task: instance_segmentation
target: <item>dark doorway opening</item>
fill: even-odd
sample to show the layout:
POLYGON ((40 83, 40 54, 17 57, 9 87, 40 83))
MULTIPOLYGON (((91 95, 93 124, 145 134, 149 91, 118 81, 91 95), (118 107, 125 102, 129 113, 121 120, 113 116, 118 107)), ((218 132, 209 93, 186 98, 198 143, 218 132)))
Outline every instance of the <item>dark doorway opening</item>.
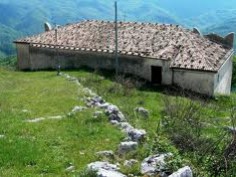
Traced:
POLYGON ((161 84, 162 82, 162 67, 155 66, 151 66, 151 70, 152 74, 151 72, 152 76, 151 74, 151 80, 153 84, 161 84))

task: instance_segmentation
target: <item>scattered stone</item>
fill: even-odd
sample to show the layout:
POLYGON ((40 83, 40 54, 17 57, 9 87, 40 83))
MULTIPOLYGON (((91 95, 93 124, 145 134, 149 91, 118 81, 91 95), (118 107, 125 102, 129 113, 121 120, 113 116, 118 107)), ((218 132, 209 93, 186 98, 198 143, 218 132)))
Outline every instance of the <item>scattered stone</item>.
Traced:
POLYGON ((48 119, 61 119, 65 117, 60 115, 59 115, 57 116, 50 116, 46 118, 48 119))
POLYGON ((149 111, 146 109, 142 107, 139 107, 135 108, 135 111, 141 115, 142 117, 147 118, 149 117, 149 111))
POLYGON ((94 103, 98 103, 102 104, 105 103, 105 102, 102 97, 98 96, 96 96, 92 98, 92 100, 94 103))
POLYGON ((75 166, 72 165, 67 168, 66 167, 66 171, 71 172, 75 170, 75 166))
POLYGON ((122 122, 126 121, 125 117, 122 112, 121 112, 117 106, 110 104, 109 104, 106 109, 105 112, 108 116, 110 121, 113 120, 117 120, 118 122, 122 122))
POLYGON ((96 171, 98 176, 101 177, 125 177, 127 176, 117 171, 120 169, 116 166, 118 165, 111 164, 107 162, 103 162, 97 161, 98 162, 94 162, 87 165, 88 169, 94 171, 96 171))
POLYGON ((120 129, 121 127, 122 131, 128 134, 130 132, 135 128, 127 122, 121 122, 120 125, 120 129))
POLYGON ((42 117, 28 120, 25 121, 31 123, 36 123, 47 119, 58 120, 64 118, 64 116, 58 115, 59 116, 54 116, 42 117))
POLYGON ((175 172, 168 177, 193 177, 192 171, 190 167, 189 166, 185 166, 187 167, 184 167, 180 169, 176 172, 175 172))
POLYGON ((39 117, 41 118, 30 119, 32 120, 27 120, 25 121, 31 123, 35 123, 45 120, 45 118, 43 117, 39 117))
POLYGON ((121 124, 116 120, 111 120, 110 122, 111 124, 117 126, 121 124))
POLYGON ((152 175, 156 175, 162 173, 166 170, 166 166, 165 159, 173 155, 170 153, 166 153, 168 154, 159 154, 155 155, 145 158, 141 164, 141 173, 144 174, 152 176, 152 175))
POLYGON ((72 113, 80 112, 86 109, 85 107, 80 106, 76 106, 72 109, 72 113))
POLYGON ((105 112, 107 115, 116 114, 119 112, 119 108, 117 106, 110 104, 109 104, 105 111, 105 112))
POLYGON ((112 171, 101 169, 97 171, 97 173, 98 177, 127 177, 127 176, 117 171, 112 171))
POLYGON ((136 150, 138 146, 138 143, 136 142, 130 141, 126 141, 128 142, 121 142, 119 146, 118 151, 121 155, 122 154, 132 151, 136 150))
POLYGON ((99 151, 101 152, 97 152, 96 155, 98 155, 100 157, 113 158, 114 156, 114 152, 112 151, 99 151))
POLYGON ((129 159, 131 160, 125 160, 124 165, 125 167, 132 168, 136 163, 137 165, 138 161, 134 159, 129 159))
POLYGON ((100 104, 98 107, 103 109, 107 109, 110 104, 111 103, 102 103, 104 104, 100 104))
POLYGON ((109 121, 115 120, 119 122, 121 122, 125 121, 124 115, 120 112, 119 112, 115 114, 113 113, 109 115, 109 121))
POLYGON ((128 133, 129 137, 133 140, 131 141, 140 141, 144 139, 145 139, 146 134, 147 134, 145 130, 141 129, 133 129, 129 132, 128 133))

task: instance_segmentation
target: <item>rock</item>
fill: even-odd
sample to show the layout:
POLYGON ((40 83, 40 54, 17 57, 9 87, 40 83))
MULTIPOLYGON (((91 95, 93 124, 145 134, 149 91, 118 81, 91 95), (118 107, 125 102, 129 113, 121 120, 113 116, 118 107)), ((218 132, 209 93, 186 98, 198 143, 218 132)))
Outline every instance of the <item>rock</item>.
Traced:
POLYGON ((80 106, 76 106, 72 109, 72 113, 74 113, 82 111, 86 109, 85 107, 80 106))
POLYGON ((116 113, 113 113, 109 115, 109 121, 114 120, 119 121, 117 122, 121 122, 125 121, 124 115, 120 112, 116 113))
POLYGON ((111 120, 110 122, 111 124, 117 126, 121 124, 116 120, 111 120))
POLYGON ((138 161, 134 159, 129 159, 131 160, 125 160, 124 165, 125 166, 129 168, 133 167, 134 165, 138 163, 138 161))
POLYGON ((100 151, 95 154, 99 156, 99 157, 103 157, 112 158, 114 157, 114 152, 112 151, 100 151))
POLYGON ((190 167, 189 166, 185 166, 187 167, 184 167, 180 169, 176 172, 175 172, 168 177, 193 177, 192 171, 190 167))
POLYGON ((107 109, 110 104, 111 103, 106 103, 108 102, 104 103, 103 103, 98 106, 98 107, 103 109, 107 109))
POLYGON ((95 111, 93 115, 94 118, 97 118, 103 114, 103 112, 101 111, 95 111))
POLYGON ((119 112, 119 108, 116 106, 111 104, 106 108, 105 112, 107 115, 116 114, 119 112))
POLYGON ((98 161, 96 162, 95 162, 88 164, 88 168, 92 170, 98 170, 102 168, 103 169, 111 171, 116 171, 120 169, 116 166, 118 165, 111 164, 108 162, 104 162, 98 161))
POLYGON ((41 118, 30 119, 32 120, 27 120, 25 121, 31 123, 35 123, 45 120, 45 118, 43 117, 39 117, 41 118))
POLYGON ((139 141, 144 139, 146 135, 147 134, 145 130, 141 129, 132 129, 132 130, 128 132, 128 134, 132 141, 139 141))
POLYGON ((67 168, 66 167, 66 171, 70 172, 75 170, 75 166, 72 165, 67 168))
POLYGON ((147 118, 149 117, 149 111, 146 109, 142 107, 138 107, 134 109, 137 113, 139 113, 142 117, 147 118))
POLYGON ((50 116, 46 118, 49 119, 53 119, 51 120, 59 119, 63 119, 65 117, 63 116, 60 115, 56 116, 50 116))
POLYGON ((121 122, 120 125, 121 130, 126 133, 128 134, 130 132, 135 128, 127 122, 121 122))
POLYGON ((96 171, 98 176, 99 177, 125 177, 127 176, 117 171, 120 169, 116 166, 118 165, 111 164, 107 162, 103 162, 97 161, 98 162, 94 162, 87 165, 88 169, 91 170, 96 171))
POLYGON ((97 171, 97 173, 98 177, 127 177, 127 176, 117 171, 112 171, 101 169, 97 171))
POLYGON ((102 97, 98 96, 96 96, 92 98, 92 100, 94 103, 98 103, 102 104, 105 103, 105 102, 102 97))
POLYGON ((118 151, 121 155, 122 154, 132 151, 136 150, 138 146, 138 143, 136 142, 130 141, 126 141, 128 142, 121 142, 119 146, 118 151))
POLYGON ((150 176, 158 174, 164 172, 166 169, 165 165, 166 167, 165 159, 173 155, 170 153, 166 153, 168 154, 159 154, 155 155, 145 158, 141 164, 141 173, 143 174, 150 175, 150 176))

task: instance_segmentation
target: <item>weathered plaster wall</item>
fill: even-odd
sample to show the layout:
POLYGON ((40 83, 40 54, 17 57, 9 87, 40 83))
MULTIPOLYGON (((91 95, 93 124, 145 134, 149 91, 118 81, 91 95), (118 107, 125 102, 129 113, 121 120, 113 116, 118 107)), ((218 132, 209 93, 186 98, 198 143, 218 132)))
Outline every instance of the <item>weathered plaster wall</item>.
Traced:
MULTIPOLYGON (((82 66, 87 66, 92 68, 113 69, 115 65, 114 54, 81 51, 71 50, 59 50, 58 53, 56 49, 44 48, 37 48, 31 46, 30 48, 31 70, 50 69, 55 69, 60 64, 61 68, 64 69, 78 68, 82 66)), ((146 59, 136 56, 131 56, 119 55, 119 71, 125 73, 133 74, 145 79, 151 81, 151 66, 162 66, 162 83, 167 85, 172 83, 172 72, 169 68, 169 61, 160 60, 152 59, 146 59)))
POLYGON ((214 94, 230 94, 231 90, 232 72, 232 57, 231 55, 220 69, 216 75, 215 73, 214 80, 214 94))
POLYGON ((29 47, 29 45, 27 44, 22 44, 18 43, 17 45, 16 43, 17 53, 17 65, 18 69, 25 70, 31 69, 30 68, 30 64, 31 66, 30 62, 29 47))
POLYGON ((185 89, 186 89, 199 93, 205 94, 211 96, 213 96, 214 92, 214 77, 215 73, 213 72, 196 71, 192 70, 188 70, 174 69, 173 76, 173 84, 175 84, 185 89))

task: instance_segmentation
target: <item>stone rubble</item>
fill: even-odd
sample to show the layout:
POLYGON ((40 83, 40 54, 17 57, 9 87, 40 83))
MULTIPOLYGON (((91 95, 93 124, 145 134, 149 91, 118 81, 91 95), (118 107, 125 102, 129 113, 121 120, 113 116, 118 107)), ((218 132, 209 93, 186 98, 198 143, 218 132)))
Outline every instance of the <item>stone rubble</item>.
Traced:
MULTIPOLYGON (((156 175, 162 173, 166 170, 166 164, 165 159, 172 156, 172 154, 171 153, 168 153, 164 154, 158 154, 145 158, 141 164, 141 173, 147 175, 151 175, 149 176, 156 175)), ((161 175, 165 176, 164 174, 161 175)))
POLYGON ((64 118, 66 116, 57 115, 59 116, 53 116, 43 117, 32 119, 26 120, 25 122, 31 123, 35 123, 45 120, 50 120, 48 119, 55 120, 59 120, 64 118))
POLYGON ((71 113, 81 112, 82 111, 88 108, 81 106, 76 106, 72 109, 71 113))
POLYGON ((133 110, 138 113, 143 117, 146 118, 150 117, 149 116, 149 111, 146 109, 142 107, 137 107, 133 110))
POLYGON ((111 164, 108 162, 104 162, 96 161, 98 162, 94 162, 87 165, 87 167, 89 170, 96 171, 98 176, 99 177, 125 177, 127 176, 123 174, 119 172, 118 173, 119 167, 117 165, 111 164))
POLYGON ((130 141, 126 141, 128 142, 121 142, 118 149, 119 154, 124 154, 129 152, 132 151, 136 150, 138 147, 138 143, 136 142, 130 141))
POLYGON ((108 151, 100 151, 95 154, 100 157, 113 158, 114 156, 114 152, 110 150, 108 151))
MULTIPOLYGON (((91 89, 87 88, 83 88, 83 91, 89 95, 85 100, 87 107, 94 107, 98 108, 103 109, 109 120, 111 124, 120 128, 123 132, 127 134, 126 141, 120 143, 118 149, 118 154, 122 155, 123 154, 136 150, 138 147, 138 143, 145 138, 146 134, 147 134, 145 130, 141 129, 137 129, 128 123, 125 117, 122 113, 117 106, 107 102, 101 97, 95 94, 91 89)), ((172 156, 171 152, 164 154, 158 154, 145 158, 141 164, 141 173, 144 175, 151 175, 168 176, 167 172, 165 159, 172 156)), ((87 168, 91 170, 96 171, 99 177, 127 177, 118 171, 119 169, 118 165, 110 164, 109 162, 105 162, 97 161, 87 165, 87 168)), ((182 168, 170 175, 170 177, 192 177, 192 173, 191 169, 187 166, 187 167, 182 168)), ((138 107, 133 110, 143 116, 141 117, 148 118, 149 116, 149 111, 142 107, 138 107)), ((96 153, 96 155, 110 158, 114 158, 114 151, 101 151, 96 153)), ((131 167, 139 162, 135 159, 131 159, 124 162, 124 166, 132 168, 131 167)), ((68 79, 75 82, 79 86, 81 86, 78 79, 70 76, 66 74, 61 74, 68 79)), ((73 108, 72 112, 82 111, 86 107, 78 107, 73 108)), ((104 112, 100 111, 95 111, 93 116, 96 118, 100 116, 104 112)), ((75 169, 72 165, 70 168, 75 169)))
POLYGON ((75 170, 75 166, 72 165, 67 168, 66 169, 67 172, 73 172, 75 170))
POLYGON ((186 166, 180 169, 176 172, 175 172, 168 177, 193 177, 192 171, 190 167, 188 166, 186 166))

